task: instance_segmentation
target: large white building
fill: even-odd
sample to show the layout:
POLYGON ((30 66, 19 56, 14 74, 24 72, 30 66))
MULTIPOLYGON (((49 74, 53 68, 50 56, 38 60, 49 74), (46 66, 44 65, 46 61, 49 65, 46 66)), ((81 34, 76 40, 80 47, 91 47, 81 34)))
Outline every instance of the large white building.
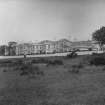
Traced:
POLYGON ((78 41, 72 42, 66 39, 60 39, 62 40, 54 41, 46 40, 36 43, 27 43, 17 44, 16 49, 16 55, 19 55, 28 54, 26 55, 31 54, 41 54, 54 53, 58 53, 62 52, 61 53, 70 51, 74 49, 81 49, 79 50, 83 49, 87 49, 92 48, 90 49, 96 48, 95 44, 91 41, 78 41))
MULTIPOLYGON (((40 42, 34 43, 21 43, 19 44, 15 42, 9 42, 8 45, 4 45, 4 47, 1 46, 0 49, 1 52, 0 53, 2 55, 22 55, 26 54, 27 55, 42 54, 56 53, 60 53, 67 52, 71 51, 75 49, 84 50, 84 49, 88 50, 90 49, 99 51, 100 49, 101 51, 99 44, 97 42, 91 41, 87 40, 89 41, 78 41, 72 42, 66 39, 61 39, 57 41, 55 41, 45 40, 40 42)), ((103 48, 104 52, 105 50, 105 45, 103 48)))
POLYGON ((28 54, 32 54, 32 44, 28 43, 21 43, 23 44, 18 44, 16 47, 16 55, 21 55, 28 54))
POLYGON ((71 42, 70 41, 65 39, 60 39, 62 40, 56 41, 45 40, 38 43, 27 43, 17 44, 16 49, 16 55, 31 54, 36 54, 49 53, 64 52, 66 52, 70 50, 71 42))

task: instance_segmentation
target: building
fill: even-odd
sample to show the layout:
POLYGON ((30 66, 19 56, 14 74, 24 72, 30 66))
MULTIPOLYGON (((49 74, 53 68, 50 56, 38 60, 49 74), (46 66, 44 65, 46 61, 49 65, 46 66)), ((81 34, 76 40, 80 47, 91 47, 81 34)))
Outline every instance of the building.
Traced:
POLYGON ((23 54, 27 55, 31 55, 32 53, 32 44, 30 43, 21 43, 23 44, 18 44, 16 47, 16 55, 25 55, 23 54))
MULTIPOLYGON (((58 53, 68 52, 74 50, 74 49, 85 50, 89 50, 93 49, 92 50, 96 48, 96 44, 91 41, 87 40, 89 41, 78 41, 72 42, 66 39, 59 39, 61 40, 55 41, 46 40, 36 43, 20 43, 22 44, 10 43, 8 44, 9 48, 9 50, 10 56, 12 51, 12 56, 14 51, 16 52, 16 55, 22 55, 26 54, 27 55, 42 54, 58 53), (11 47, 12 50, 10 50, 11 47)), ((6 51, 7 53, 4 53, 7 55, 8 54, 8 50, 7 52, 8 49, 6 47, 6 51)))
POLYGON ((55 53, 56 49, 55 48, 55 42, 53 41, 47 40, 43 40, 45 41, 41 41, 40 44, 42 44, 43 47, 42 52, 49 54, 50 53, 55 53))
POLYGON ((27 55, 34 54, 32 55, 37 54, 46 54, 57 53, 70 51, 72 41, 71 43, 70 41, 66 39, 62 39, 58 41, 55 41, 45 40, 38 43, 27 43, 17 44, 16 49, 16 55, 20 55, 27 54, 27 55))
POLYGON ((23 44, 18 44, 16 47, 16 55, 25 55, 23 54, 27 55, 31 55, 44 53, 43 52, 43 46, 44 48, 43 44, 37 43, 21 43, 23 44))
POLYGON ((62 39, 57 41, 56 42, 55 46, 56 48, 56 52, 60 52, 58 53, 63 52, 67 52, 71 50, 71 48, 72 42, 66 39, 62 39))
POLYGON ((89 41, 78 41, 72 42, 71 49, 72 50, 76 49, 81 50, 87 50, 91 49, 92 50, 94 46, 92 42, 93 41, 87 40, 89 41))
POLYGON ((40 54, 44 53, 44 48, 43 44, 39 43, 33 43, 32 46, 32 54, 40 54))

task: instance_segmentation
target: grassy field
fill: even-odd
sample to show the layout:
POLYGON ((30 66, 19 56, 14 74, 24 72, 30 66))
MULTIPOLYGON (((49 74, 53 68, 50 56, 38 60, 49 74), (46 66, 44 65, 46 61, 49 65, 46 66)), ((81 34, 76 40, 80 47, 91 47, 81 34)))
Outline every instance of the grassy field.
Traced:
MULTIPOLYGON (((36 65, 37 66, 39 70, 43 72, 43 75, 33 74, 35 75, 20 75, 21 71, 19 62, 24 61, 24 59, 22 59, 0 60, 0 105, 105 105, 105 66, 98 66, 90 65, 88 64, 88 60, 90 56, 80 56, 71 59, 63 57, 59 57, 39 58, 29 58, 25 61, 32 63, 33 69, 36 69, 36 65), (53 64, 48 62, 47 60, 53 61, 56 60, 62 61, 62 63, 53 64), (18 63, 15 62, 19 61, 18 62, 18 63)), ((27 65, 30 63, 26 63, 27 65)))

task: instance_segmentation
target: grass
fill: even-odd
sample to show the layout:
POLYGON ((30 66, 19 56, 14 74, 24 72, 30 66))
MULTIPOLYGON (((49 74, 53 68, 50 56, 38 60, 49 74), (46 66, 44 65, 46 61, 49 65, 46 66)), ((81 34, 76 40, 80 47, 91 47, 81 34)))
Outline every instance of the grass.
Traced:
MULTIPOLYGON (((5 65, 1 63, 0 66, 0 105, 74 105, 72 104, 79 105, 104 105, 105 101, 105 71, 103 70, 105 66, 101 66, 89 65, 86 59, 88 58, 91 59, 89 57, 85 56, 78 56, 78 57, 71 59, 67 59, 63 57, 59 57, 45 58, 42 59, 50 60, 55 61, 53 60, 58 60, 63 62, 63 65, 58 65, 48 66, 48 67, 42 63, 35 63, 36 61, 31 64, 35 67, 39 67, 39 71, 40 70, 44 72, 44 76, 40 75, 35 78, 30 78, 30 76, 26 75, 27 76, 22 76, 20 75, 20 71, 18 67, 21 63, 18 65, 10 66, 5 64, 5 65), (72 69, 75 68, 79 70, 79 73, 74 73, 68 71, 72 69), (14 69, 18 68, 18 70, 14 69), (6 72, 2 71, 6 70, 6 72)), ((9 62, 15 62, 16 64, 17 59, 13 59, 9 62)), ((29 58, 26 60, 30 61, 35 58, 29 58)), ((39 61, 40 58, 36 58, 39 61)))

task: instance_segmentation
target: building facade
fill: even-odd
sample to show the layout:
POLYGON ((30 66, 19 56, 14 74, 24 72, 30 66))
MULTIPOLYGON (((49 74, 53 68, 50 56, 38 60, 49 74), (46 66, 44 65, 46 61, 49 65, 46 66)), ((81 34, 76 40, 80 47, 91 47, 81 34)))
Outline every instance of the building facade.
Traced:
POLYGON ((95 43, 92 41, 78 41, 72 42, 66 39, 60 39, 62 40, 54 41, 46 40, 36 43, 21 43, 19 44, 15 42, 9 42, 7 46, 6 45, 1 47, 0 48, 0 56, 1 54, 4 55, 25 55, 23 54, 27 55, 42 54, 47 54, 58 53, 62 53, 71 51, 75 49, 84 50, 82 49, 87 49, 87 50, 91 49, 94 50, 92 49, 100 50, 100 49, 99 45, 95 43))
POLYGON ((43 49, 42 49, 44 53, 48 54, 53 53, 55 53, 55 49, 56 51, 55 46, 55 42, 53 41, 45 40, 41 42, 39 42, 43 45, 43 49))
POLYGON ((79 41, 73 42, 71 46, 71 50, 77 49, 78 50, 87 50, 91 49, 91 51, 94 47, 93 43, 91 43, 93 42, 89 40, 87 41, 79 41))
POLYGON ((32 54, 41 54, 45 52, 43 50, 44 48, 43 44, 39 43, 33 43, 32 46, 32 54))
POLYGON ((73 42, 68 41, 70 40, 64 39, 60 39, 62 40, 57 41, 55 45, 56 49, 56 52, 60 53, 61 51, 61 53, 70 51, 72 43, 73 42))
POLYGON ((16 55, 25 55, 23 54, 27 55, 31 55, 32 53, 32 44, 28 43, 21 43, 23 44, 18 44, 16 47, 16 55))

